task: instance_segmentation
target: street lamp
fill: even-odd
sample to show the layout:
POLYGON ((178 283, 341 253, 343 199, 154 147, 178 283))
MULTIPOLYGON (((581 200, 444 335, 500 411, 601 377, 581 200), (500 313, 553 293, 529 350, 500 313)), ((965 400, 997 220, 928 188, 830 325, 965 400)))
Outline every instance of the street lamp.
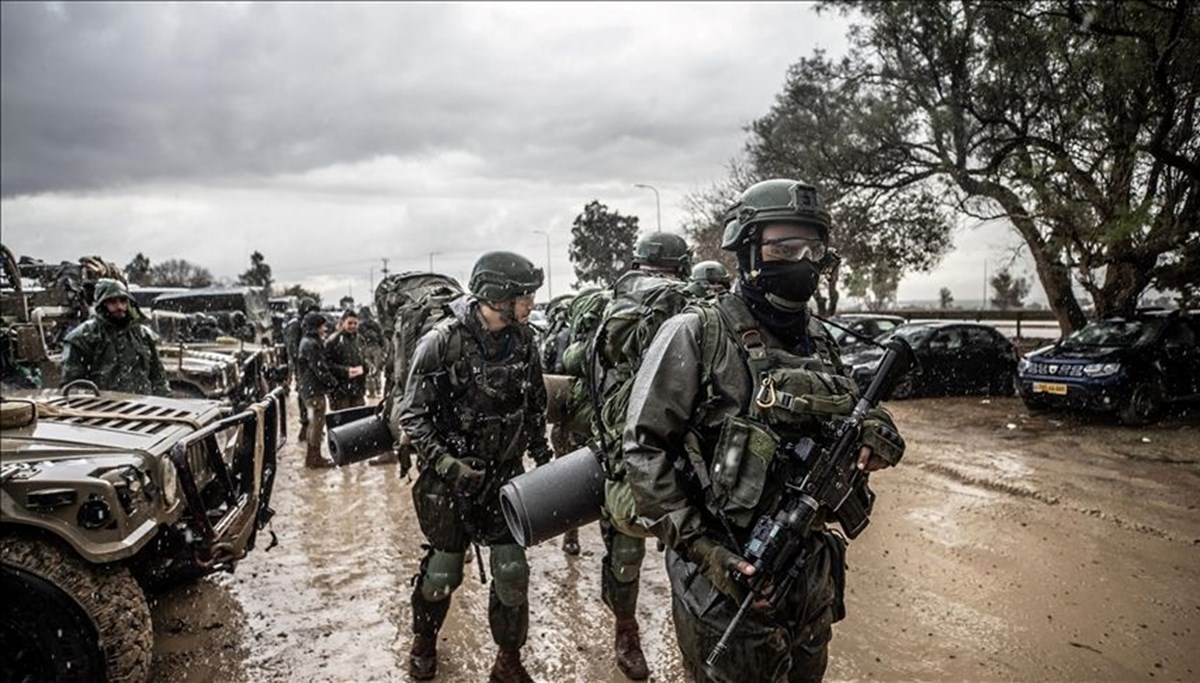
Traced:
POLYGON ((429 261, 429 272, 433 273, 433 257, 436 255, 440 255, 442 252, 432 251, 428 253, 429 261))
POLYGON ((654 192, 656 199, 657 232, 661 232, 661 208, 659 191, 656 187, 646 184, 634 184, 635 188, 649 189, 654 192))
POLYGON ((548 293, 548 299, 553 298, 552 275, 550 237, 547 231, 539 230, 533 230, 532 232, 536 234, 540 234, 544 236, 546 241, 546 256, 547 260, 546 273, 548 293))

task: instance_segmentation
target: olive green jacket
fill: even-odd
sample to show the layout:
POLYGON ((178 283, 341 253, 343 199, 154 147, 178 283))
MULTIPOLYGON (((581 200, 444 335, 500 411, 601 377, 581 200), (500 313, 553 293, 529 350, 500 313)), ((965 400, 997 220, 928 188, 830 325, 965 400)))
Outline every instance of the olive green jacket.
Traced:
MULTIPOLYGON (((711 468, 717 439, 728 416, 747 416, 756 386, 738 340, 728 333, 716 338, 722 348, 708 354, 713 366, 705 371, 705 325, 700 313, 689 310, 666 321, 654 338, 638 371, 629 401, 622 446, 625 466, 639 518, 652 532, 672 548, 684 550, 689 543, 702 535, 722 539, 727 536, 722 529, 710 528, 713 517, 704 513, 704 502, 694 489, 690 494, 676 472, 675 461, 684 458, 685 466, 711 468)), ((825 362, 825 372, 846 375, 835 343, 814 318, 809 327, 812 355, 825 362)), ((892 464, 898 461, 904 449, 887 412, 877 408, 876 419, 882 420, 900 445, 881 455, 892 464)), ((788 351, 782 343, 763 328, 759 330, 765 347, 788 351)), ((769 501, 782 487, 782 482, 768 480, 760 500, 769 501)), ((750 314, 735 294, 721 295, 719 305, 741 307, 745 316, 750 314)))
POLYGON ((95 310, 90 318, 71 331, 64 340, 62 384, 79 379, 91 380, 99 389, 147 395, 169 396, 170 390, 165 371, 157 352, 155 332, 141 323, 143 317, 136 307, 131 305, 129 311, 130 323, 123 327, 116 325, 95 310))

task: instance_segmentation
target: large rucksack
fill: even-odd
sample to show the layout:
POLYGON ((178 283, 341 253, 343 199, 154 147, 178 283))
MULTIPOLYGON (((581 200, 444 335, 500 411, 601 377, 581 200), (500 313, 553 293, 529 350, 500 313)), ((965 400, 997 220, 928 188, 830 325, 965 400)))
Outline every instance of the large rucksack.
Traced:
POLYGON ((575 296, 574 292, 555 297, 546 305, 545 312, 548 326, 542 336, 540 352, 543 373, 550 374, 563 374, 562 363, 562 357, 569 342, 570 329, 568 313, 570 305, 575 296))
POLYGON ((410 271, 386 276, 375 289, 375 306, 380 324, 392 340, 384 363, 385 373, 385 395, 389 400, 404 391, 413 352, 419 339, 437 323, 448 315, 446 304, 465 294, 461 285, 451 277, 435 273, 410 271))
POLYGON ((637 523, 632 494, 625 479, 621 445, 627 409, 635 378, 645 353, 664 322, 682 311, 693 299, 686 282, 666 277, 638 273, 624 275, 614 286, 612 296, 589 346, 588 384, 593 405, 600 405, 598 419, 594 421, 594 428, 599 430, 608 465, 608 479, 606 483, 606 508, 609 520, 624 534, 634 536, 649 536, 637 523))

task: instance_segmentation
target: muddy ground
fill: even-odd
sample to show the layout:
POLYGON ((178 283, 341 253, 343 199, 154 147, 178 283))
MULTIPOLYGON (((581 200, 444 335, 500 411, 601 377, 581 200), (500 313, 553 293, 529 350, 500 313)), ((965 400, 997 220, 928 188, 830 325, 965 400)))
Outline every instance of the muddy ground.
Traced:
MULTIPOLYGON (((827 680, 1200 680, 1200 418, 1180 416, 1148 429, 1119 428, 1100 418, 1029 414, 1017 399, 918 399, 891 405, 910 446, 903 466, 873 477, 878 499, 872 525, 850 546, 847 619, 836 625, 827 680)), ((402 681, 409 642, 409 583, 422 553, 407 482, 393 466, 358 465, 335 471, 305 470, 301 447, 292 442, 283 451, 274 501, 277 548, 252 553, 233 575, 219 575, 159 597, 152 606, 157 639, 154 681, 402 681)), ((603 547, 595 526, 583 530, 584 555, 567 559, 554 542, 532 549, 531 631, 525 659, 535 679, 543 681, 623 681, 611 658, 611 619, 599 601, 598 570, 603 547)), ((441 681, 485 681, 494 651, 486 625, 486 589, 478 580, 477 565, 469 565, 441 638, 441 681)), ((653 681, 682 680, 660 553, 650 550, 644 568, 640 618, 653 681)))

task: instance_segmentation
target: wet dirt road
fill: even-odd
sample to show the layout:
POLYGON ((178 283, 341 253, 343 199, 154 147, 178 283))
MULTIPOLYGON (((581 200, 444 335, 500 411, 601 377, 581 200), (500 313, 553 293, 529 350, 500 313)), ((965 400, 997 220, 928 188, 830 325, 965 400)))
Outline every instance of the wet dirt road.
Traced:
MULTIPOLYGON (((1200 420, 1192 415, 1139 431, 1111 425, 1102 419, 1028 414, 1017 399, 919 399, 891 405, 910 445, 903 465, 873 478, 878 499, 872 525, 850 546, 847 619, 836 626, 827 680, 1197 680, 1200 676, 1200 420)), ((279 545, 264 553, 265 538, 233 575, 219 575, 161 596, 153 603, 156 643, 153 681, 403 681, 409 641, 409 582, 423 553, 407 483, 392 466, 313 471, 301 468, 302 448, 290 442, 283 451, 273 504, 279 545)), ((582 530, 583 556, 567 559, 553 542, 531 549, 531 628, 525 662, 539 681, 624 681, 611 658, 611 618, 599 601, 600 537, 594 526, 582 530)), ((442 634, 440 681, 485 681, 494 651, 486 625, 486 588, 479 583, 477 565, 469 564, 442 634)), ((653 681, 682 681, 661 557, 651 546, 644 568, 640 618, 653 681)))

